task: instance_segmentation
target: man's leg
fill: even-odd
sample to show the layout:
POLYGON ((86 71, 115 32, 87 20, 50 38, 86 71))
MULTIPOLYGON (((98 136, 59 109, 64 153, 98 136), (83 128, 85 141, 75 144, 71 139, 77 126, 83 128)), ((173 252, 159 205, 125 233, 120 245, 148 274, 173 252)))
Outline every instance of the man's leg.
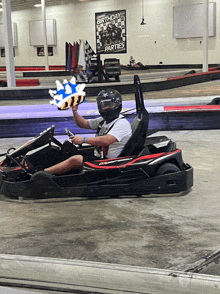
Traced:
POLYGON ((59 163, 55 165, 45 169, 44 170, 51 173, 52 174, 64 174, 72 169, 78 169, 82 167, 83 161, 83 156, 79 155, 74 155, 66 160, 59 163))

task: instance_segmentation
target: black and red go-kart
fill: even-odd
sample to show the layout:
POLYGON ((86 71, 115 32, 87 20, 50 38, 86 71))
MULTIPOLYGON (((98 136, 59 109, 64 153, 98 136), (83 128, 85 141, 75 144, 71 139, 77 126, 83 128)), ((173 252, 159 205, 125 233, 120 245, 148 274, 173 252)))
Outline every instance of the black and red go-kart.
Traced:
POLYGON ((92 162, 85 162, 82 170, 74 170, 64 175, 55 176, 42 171, 35 170, 41 170, 65 159, 74 154, 88 154, 93 150, 93 146, 80 146, 76 147, 67 140, 63 143, 59 142, 54 136, 55 126, 49 128, 19 148, 12 151, 8 151, 4 159, 0 164, 0 183, 1 193, 7 197, 12 198, 39 199, 45 198, 119 196, 133 195, 162 194, 177 193, 189 190, 193 185, 193 169, 190 165, 183 162, 181 150, 177 148, 175 143, 165 136, 159 136, 147 137, 149 116, 144 104, 140 81, 138 76, 134 76, 136 109, 136 116, 132 123, 132 136, 118 158, 97 160, 92 162), (25 167, 24 162, 27 162, 28 169, 25 167))

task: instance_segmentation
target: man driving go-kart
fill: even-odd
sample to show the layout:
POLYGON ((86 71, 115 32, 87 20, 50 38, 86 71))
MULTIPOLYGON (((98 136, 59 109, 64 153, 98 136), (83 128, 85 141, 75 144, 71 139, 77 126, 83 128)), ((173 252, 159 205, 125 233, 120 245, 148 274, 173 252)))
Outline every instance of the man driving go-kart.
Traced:
MULTIPOLYGON (((78 127, 88 129, 96 130, 97 132, 95 137, 90 137, 72 136, 70 137, 73 144, 77 145, 81 145, 84 143, 95 146, 94 153, 89 159, 90 161, 92 160, 106 158, 114 158, 118 157, 131 136, 132 132, 130 124, 120 113, 122 108, 122 98, 119 92, 113 89, 107 89, 100 92, 97 97, 97 105, 101 117, 93 119, 84 119, 78 112, 78 105, 74 105, 72 108, 73 112, 73 117, 78 127)), ((45 171, 55 174, 63 174, 73 169, 81 168, 83 164, 83 161, 88 160, 88 156, 84 156, 77 154, 72 156, 66 160, 45 169, 45 171)))
POLYGON ((64 85, 57 83, 57 90, 51 90, 50 93, 53 98, 50 104, 58 106, 58 110, 65 110, 72 107, 75 121, 77 126, 98 131, 95 138, 70 135, 70 131, 66 130, 72 141, 66 140, 62 144, 55 136, 55 124, 48 128, 22 146, 15 148, 9 148, 0 164, 0 193, 6 197, 17 199, 21 197, 27 199, 57 198, 70 197, 105 197, 133 195, 160 194, 176 193, 189 191, 193 185, 193 168, 183 161, 181 149, 177 148, 175 142, 165 136, 150 136, 148 129, 149 115, 144 103, 139 77, 134 75, 136 113, 131 125, 120 113, 122 105, 121 96, 116 90, 107 90, 101 91, 97 98, 98 109, 101 117, 94 119, 84 119, 78 112, 78 105, 85 101, 84 84, 76 85, 73 80, 69 83, 65 81, 64 85), (23 165, 27 161, 27 168, 23 165), (81 146, 83 142, 88 143, 81 146))

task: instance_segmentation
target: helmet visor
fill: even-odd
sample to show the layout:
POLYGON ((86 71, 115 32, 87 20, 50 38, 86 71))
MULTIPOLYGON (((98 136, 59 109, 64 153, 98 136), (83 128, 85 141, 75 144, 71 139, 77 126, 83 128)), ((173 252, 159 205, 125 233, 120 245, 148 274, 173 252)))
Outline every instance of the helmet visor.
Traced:
POLYGON ((112 99, 103 99, 102 101, 102 99, 98 101, 98 107, 99 111, 104 112, 108 112, 110 110, 115 110, 113 109, 117 108, 118 104, 116 101, 112 101, 112 99))

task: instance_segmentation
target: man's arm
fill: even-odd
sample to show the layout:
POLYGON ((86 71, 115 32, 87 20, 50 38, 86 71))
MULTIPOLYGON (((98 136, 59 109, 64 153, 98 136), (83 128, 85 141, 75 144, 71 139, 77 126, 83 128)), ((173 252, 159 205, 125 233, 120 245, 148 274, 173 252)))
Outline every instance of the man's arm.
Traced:
POLYGON ((76 136, 73 138, 71 138, 72 143, 76 145, 82 145, 82 143, 86 143, 91 145, 94 146, 99 146, 103 147, 108 146, 118 141, 113 135, 108 134, 104 136, 90 137, 86 137, 84 141, 84 138, 80 136, 76 136))
POLYGON ((90 129, 89 121, 85 119, 81 116, 79 115, 77 111, 78 111, 78 105, 72 107, 73 114, 73 118, 77 126, 81 128, 90 129))

